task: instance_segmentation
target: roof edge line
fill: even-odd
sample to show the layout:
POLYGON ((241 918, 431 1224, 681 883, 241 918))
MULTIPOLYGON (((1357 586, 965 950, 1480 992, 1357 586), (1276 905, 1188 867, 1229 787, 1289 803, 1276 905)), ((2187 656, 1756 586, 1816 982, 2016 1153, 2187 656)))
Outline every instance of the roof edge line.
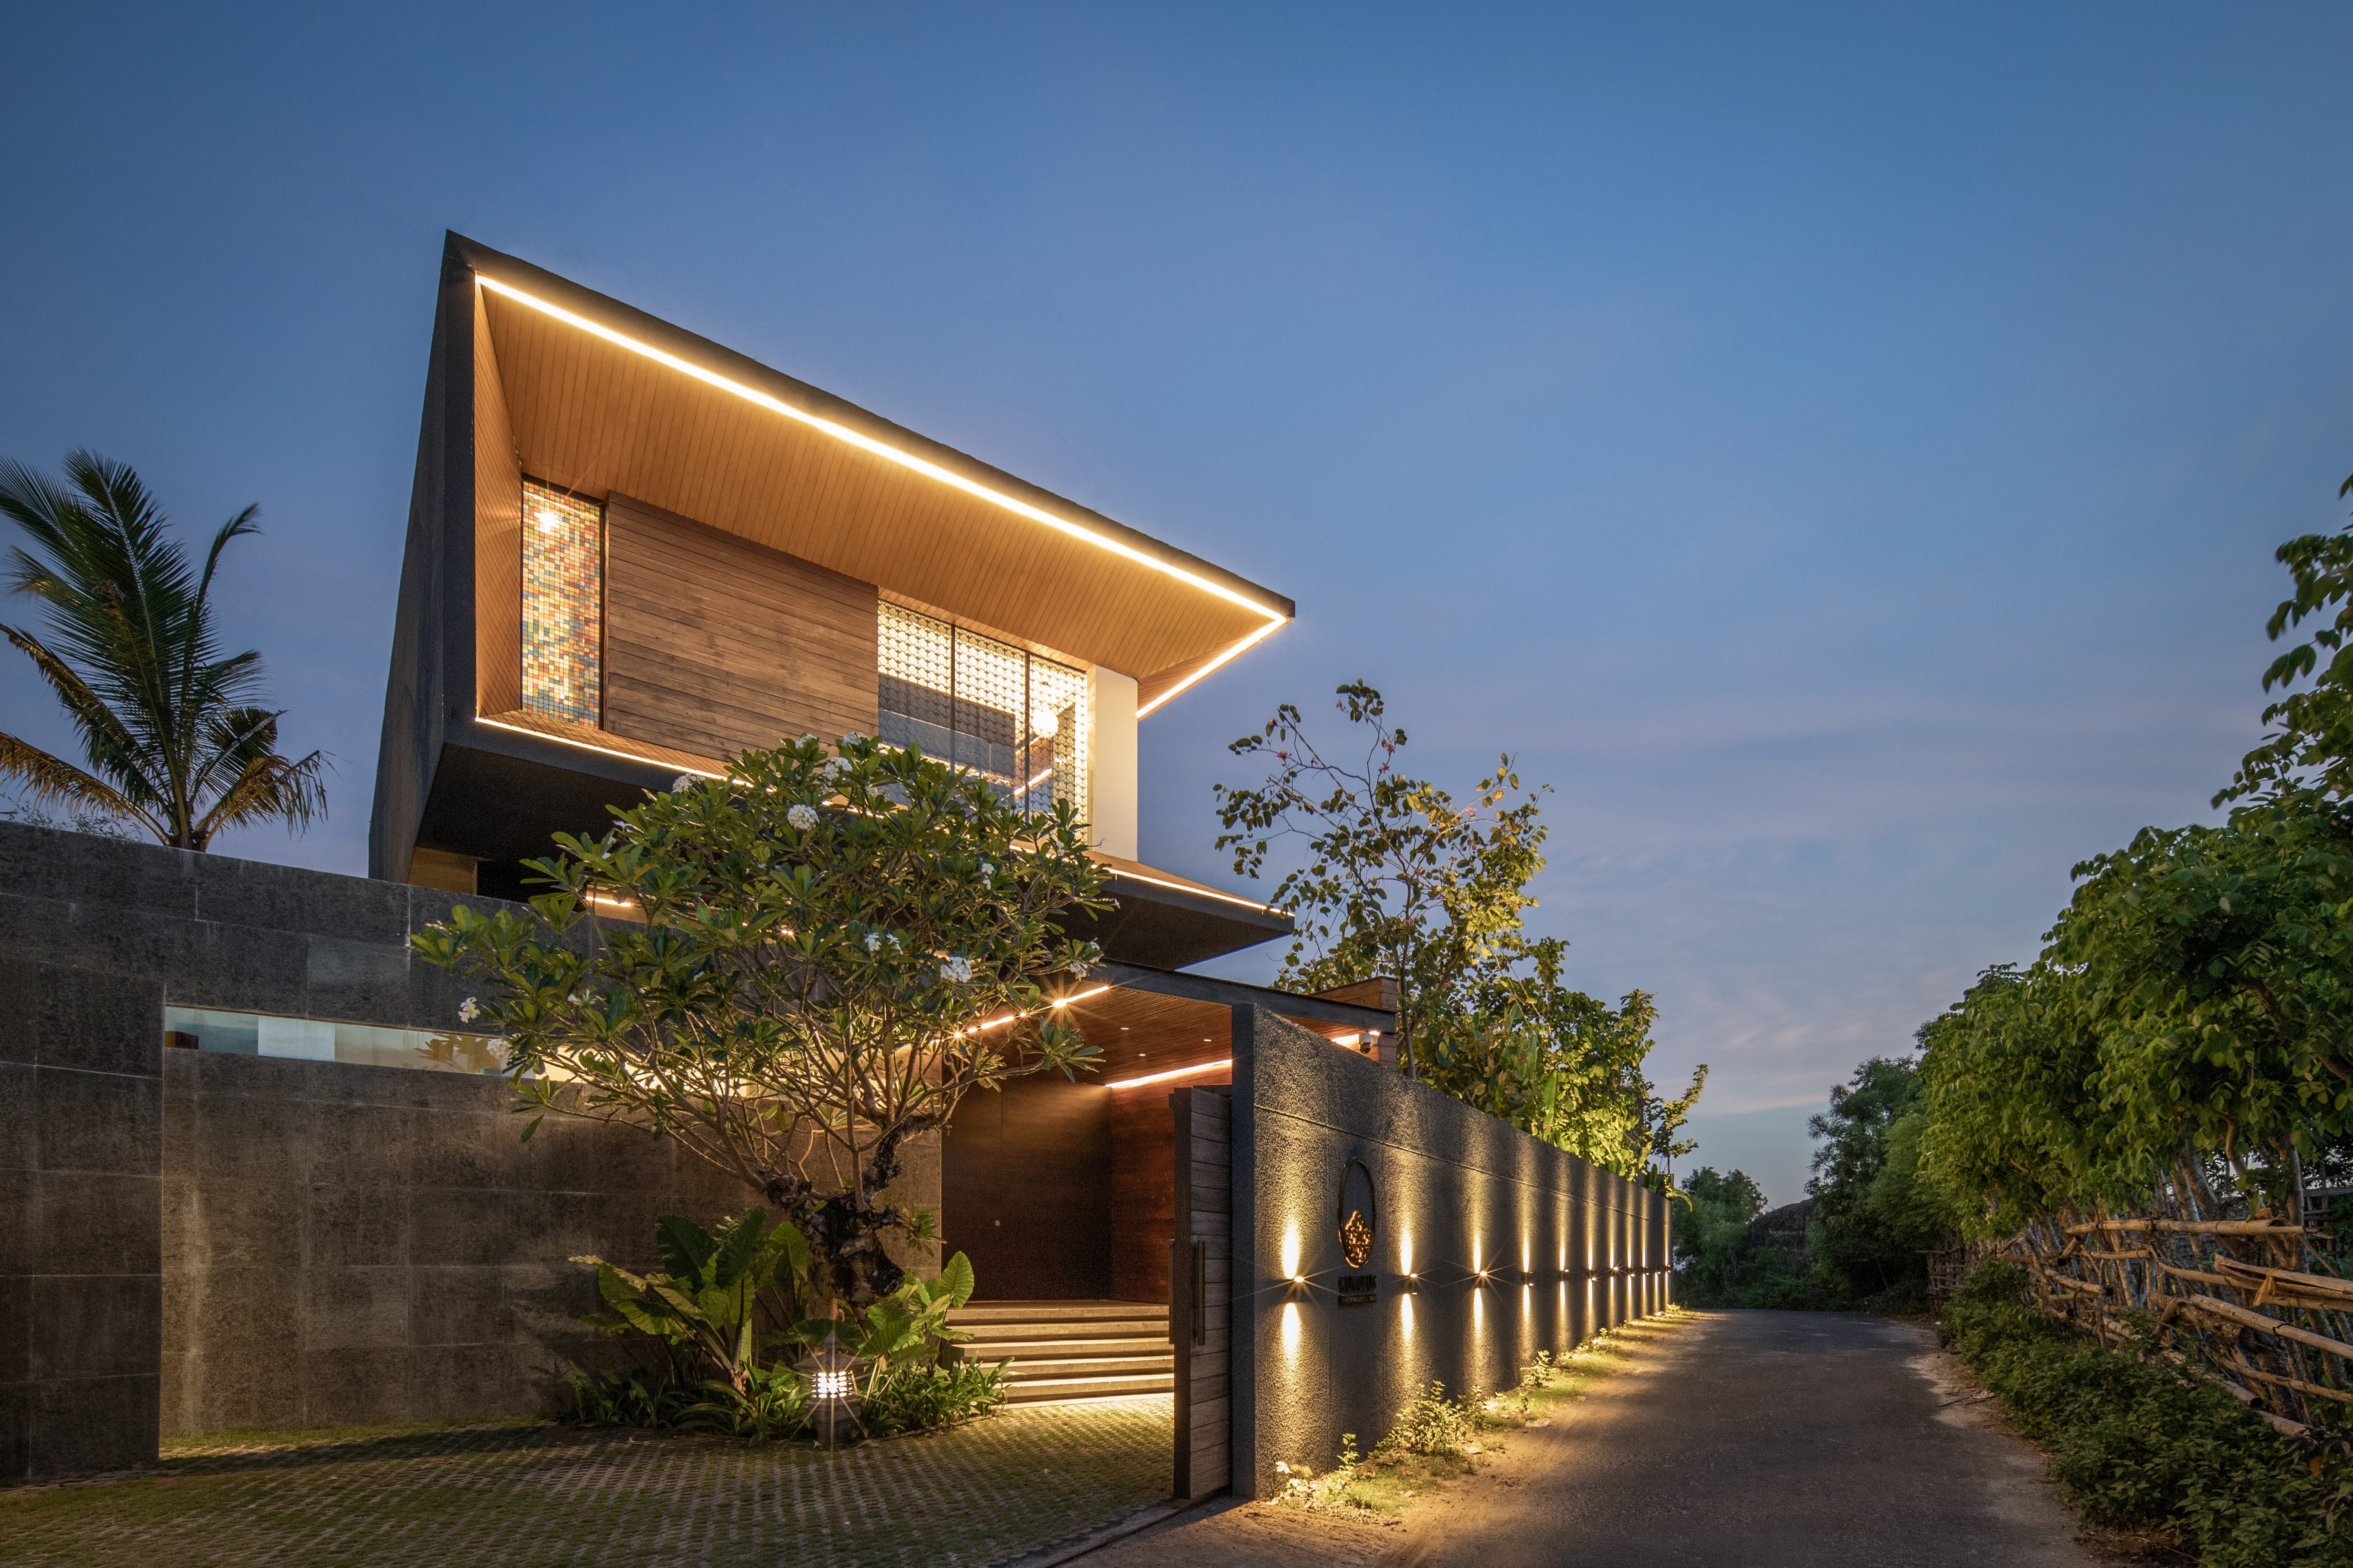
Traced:
POLYGON ((1270 618, 1270 630, 1296 617, 1296 602, 1227 570, 713 342, 526 261, 494 250, 450 230, 447 248, 479 281, 496 291, 740 396, 1020 515, 1092 542, 1270 618), (733 374, 696 363, 687 353, 724 362, 733 374), (628 331, 597 317, 625 321, 628 331))

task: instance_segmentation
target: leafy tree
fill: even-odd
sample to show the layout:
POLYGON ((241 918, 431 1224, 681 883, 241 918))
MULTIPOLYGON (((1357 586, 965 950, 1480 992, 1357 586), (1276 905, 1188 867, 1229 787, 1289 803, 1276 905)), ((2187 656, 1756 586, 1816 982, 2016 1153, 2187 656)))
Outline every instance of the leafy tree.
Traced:
MULTIPOLYGON (((2053 1205, 2121 1195, 2107 1157, 2108 1119, 2092 1085, 2099 1069, 2097 1037, 2083 1013, 2074 974, 2040 963, 2025 973, 2005 963, 1987 969, 1959 1004, 1920 1031, 1923 1127, 1917 1142, 1919 1176, 1945 1195, 1965 1234, 1979 1239, 2009 1235, 2053 1205)), ((2145 1173, 2135 1173, 2121 1184, 2131 1191, 2145 1173)))
POLYGON ((1407 733, 1388 724, 1382 694, 1361 681, 1338 687, 1335 705, 1358 729, 1363 752, 1335 763, 1314 742, 1297 707, 1283 703, 1261 731, 1231 742, 1234 754, 1268 756, 1274 765, 1261 787, 1217 786, 1222 833, 1216 845, 1233 851, 1236 872, 1261 878, 1276 846, 1293 840, 1301 861, 1281 878, 1271 901, 1294 910, 1300 928, 1277 984, 1318 992, 1388 974, 1399 982, 1399 1068, 1523 1130, 1630 1178, 1641 1178, 1652 1158, 1672 1159, 1694 1146, 1676 1138, 1704 1081, 1704 1066, 1680 1099, 1662 1100, 1643 1074, 1657 1010, 1648 994, 1630 992, 1617 1009, 1561 983, 1567 942, 1526 935, 1522 918, 1537 901, 1527 887, 1544 865, 1538 790, 1523 790, 1509 752, 1463 807, 1443 787, 1397 771, 1407 733))
POLYGON ((1300 927, 1276 984, 1317 992, 1388 975, 1400 986, 1399 1062, 1408 1076, 1419 1076, 1416 1034, 1460 1005, 1465 988, 1524 955, 1522 913, 1536 902, 1525 887, 1544 864, 1535 790, 1497 811, 1520 783, 1508 752, 1479 784, 1474 805, 1461 807, 1439 785, 1395 771, 1407 732, 1386 726, 1383 696, 1363 681, 1339 687, 1337 707, 1363 731, 1363 755, 1335 763, 1316 748, 1295 705, 1282 704, 1262 730, 1229 743, 1235 755, 1271 755, 1275 765, 1261 787, 1215 786, 1223 832, 1215 846, 1233 850, 1236 873, 1260 878, 1274 842, 1302 840, 1305 861, 1282 877, 1271 901, 1293 912, 1300 927))
POLYGON ((2263 714, 2272 730, 2214 801, 2233 807, 2221 826, 2143 829, 2126 848, 2077 865, 2078 888, 2028 970, 1989 970, 1951 1014, 1929 1026, 1920 1169, 1984 1235, 2001 1234, 2040 1213, 2140 1204, 2161 1189, 2194 1193, 2221 1176, 2273 1203, 2295 1197, 2306 1162, 2337 1169, 2353 1136, 2353 534, 2294 539, 2277 552, 2295 584, 2268 623, 2274 641, 2311 621, 2310 635, 2271 664, 2263 684, 2283 693, 2263 714))
POLYGON ((291 760, 277 752, 280 711, 257 705, 261 671, 258 651, 222 655, 208 595, 227 542, 256 531, 257 508, 248 507, 216 531, 198 572, 165 533, 163 514, 132 469, 81 450, 66 458, 64 484, 15 461, 0 461, 0 510, 24 529, 38 553, 11 550, 9 589, 43 602, 47 640, 22 627, 0 625, 0 632, 30 658, 66 710, 80 736, 90 767, 79 767, 13 735, 0 733, 0 767, 37 803, 58 803, 76 818, 130 822, 168 846, 202 850, 225 828, 280 819, 297 829, 325 815, 322 752, 291 760))
MULTIPOLYGON (((2267 634, 2274 642, 2308 620, 2321 621, 2307 639, 2279 656, 2264 673, 2263 689, 2284 689, 2307 677, 2313 684, 2266 707, 2262 721, 2278 728, 2244 758, 2232 783, 2214 796, 2214 804, 2243 799, 2284 801, 2311 796, 2335 803, 2353 798, 2353 524, 2331 535, 2304 535, 2279 547, 2275 556, 2291 573, 2294 593, 2277 606, 2268 623, 2267 634)), ((2353 477, 2339 489, 2339 500, 2353 494, 2353 477)))
POLYGON ((1683 1188, 1690 1212, 1673 1230, 1673 1249, 1683 1276, 1678 1294, 1701 1305, 1723 1300, 1736 1283, 1736 1271, 1747 1238, 1749 1224, 1766 1209, 1766 1196, 1755 1180, 1737 1169, 1725 1174, 1704 1165, 1688 1178, 1683 1188))
POLYGON ((1559 981, 1566 942, 1546 939, 1529 944, 1530 973, 1491 976, 1473 990, 1469 1007, 1435 1016, 1425 1024, 1425 1082, 1572 1153, 1632 1180, 1642 1179, 1653 1157, 1670 1159, 1690 1152, 1696 1144, 1674 1138, 1696 1100, 1707 1069, 1700 1067, 1687 1093, 1676 1101, 1661 1100, 1643 1072, 1657 1014, 1653 999, 1641 990, 1629 994, 1616 1009, 1559 981))
POLYGON ((1917 1180, 1918 1140, 1926 1121, 1919 1106, 1922 1088, 1915 1058, 1873 1057, 1857 1067, 1847 1084, 1831 1088, 1829 1110, 1810 1119, 1809 1131, 1823 1143, 1813 1157, 1809 1193, 1814 1196, 1820 1266, 1828 1282, 1853 1296, 1881 1295, 1926 1282, 1923 1251, 1943 1240, 1957 1218, 1943 1195, 1917 1180))
POLYGON ((554 889, 523 910, 481 913, 466 905, 413 941, 428 962, 480 977, 491 987, 474 1014, 505 1038, 528 1108, 624 1123, 667 1136, 743 1182, 808 1239, 817 1287, 861 1309, 899 1290, 905 1274, 883 1242, 929 1247, 936 1216, 888 1199, 909 1139, 944 1130, 965 1094, 1040 1070, 1093 1070, 1098 1054, 1053 1009, 1101 955, 1058 923, 1072 910, 1106 908, 1083 829, 1068 805, 1025 816, 982 781, 907 750, 847 735, 833 756, 813 738, 732 758, 724 779, 689 780, 624 812, 601 839, 557 836, 565 854, 532 863, 554 889), (585 920, 592 894, 633 905, 637 922, 585 920))

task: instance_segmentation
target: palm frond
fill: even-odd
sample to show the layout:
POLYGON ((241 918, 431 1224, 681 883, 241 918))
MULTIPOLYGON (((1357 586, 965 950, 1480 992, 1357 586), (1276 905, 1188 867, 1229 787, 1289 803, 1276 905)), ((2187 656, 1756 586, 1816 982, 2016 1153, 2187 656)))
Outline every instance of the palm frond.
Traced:
POLYGON ((35 802, 84 806, 138 823, 164 842, 170 842, 170 833, 141 808, 95 776, 13 735, 0 731, 0 773, 17 779, 35 802))
POLYGON ((325 813, 322 753, 292 761, 276 753, 278 714, 255 704, 262 673, 258 651, 221 654, 208 595, 227 543, 257 531, 258 508, 248 506, 214 533, 198 572, 171 537, 156 501, 132 468, 79 449, 65 458, 63 483, 16 461, 0 461, 0 511, 26 532, 36 550, 13 549, 5 575, 9 590, 38 598, 47 612, 44 638, 0 627, 40 668, 79 728, 92 767, 166 840, 199 848, 222 826, 279 816, 297 829, 325 813))
POLYGON ((144 806, 160 805, 167 796, 148 772, 153 757, 108 704, 72 668, 47 649, 38 639, 19 628, 0 625, 0 634, 26 654, 50 685, 79 732, 93 767, 111 780, 111 787, 144 806))

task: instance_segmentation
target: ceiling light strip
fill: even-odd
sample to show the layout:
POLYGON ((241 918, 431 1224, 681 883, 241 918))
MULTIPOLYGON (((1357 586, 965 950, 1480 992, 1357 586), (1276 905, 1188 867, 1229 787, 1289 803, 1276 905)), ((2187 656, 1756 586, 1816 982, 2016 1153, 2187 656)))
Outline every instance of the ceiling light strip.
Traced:
POLYGON ((1246 908, 1282 916, 1288 912, 1272 906, 1250 900, 1203 887, 1146 876, 1116 868, 1106 868, 1109 876, 1221 900, 1246 908))
POLYGON ((1194 1074, 1216 1070, 1230 1070, 1234 1063, 1230 1058, 1219 1061, 1201 1064, 1108 1083, 1103 1087, 1115 1090, 1148 1085, 1194 1074))
POLYGON ((1137 710, 1138 720, 1145 717, 1278 629, 1284 622, 1278 620, 1270 623, 1232 645, 1187 678, 1137 710))
POLYGON ((482 273, 476 274, 479 284, 551 317, 878 456, 955 487, 997 506, 1119 554, 1268 617, 1271 624, 1255 635, 1260 638, 1290 618, 1233 590, 943 468, 629 337, 482 273))

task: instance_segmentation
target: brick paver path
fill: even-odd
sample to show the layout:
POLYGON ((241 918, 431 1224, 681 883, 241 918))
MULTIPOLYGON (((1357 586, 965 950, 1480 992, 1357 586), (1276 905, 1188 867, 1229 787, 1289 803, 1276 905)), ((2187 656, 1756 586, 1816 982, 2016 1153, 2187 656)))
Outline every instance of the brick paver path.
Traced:
POLYGON ((828 1456, 803 1445, 744 1446, 716 1438, 531 1426, 391 1435, 312 1433, 233 1446, 177 1441, 156 1471, 95 1482, 0 1492, 0 1563, 99 1565, 419 1564, 822 1565, 826 1568, 981 1568, 1102 1525, 1167 1497, 1171 1480, 1170 1398, 1161 1396, 1012 1411, 941 1434, 873 1443, 828 1456))

